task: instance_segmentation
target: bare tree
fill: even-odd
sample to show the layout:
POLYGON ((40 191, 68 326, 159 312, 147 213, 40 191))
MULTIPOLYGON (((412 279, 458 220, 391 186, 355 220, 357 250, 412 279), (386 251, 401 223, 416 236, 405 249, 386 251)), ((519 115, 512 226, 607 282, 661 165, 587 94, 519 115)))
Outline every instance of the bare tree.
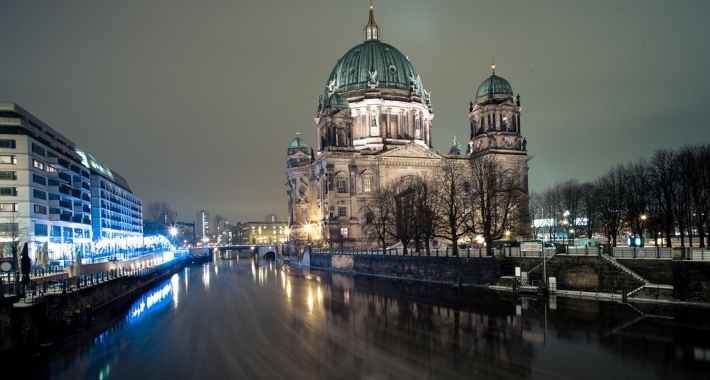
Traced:
POLYGON ((20 257, 24 244, 29 242, 30 235, 28 226, 21 219, 18 212, 14 211, 0 217, 0 237, 4 243, 1 248, 3 252, 3 256, 8 257, 11 255, 14 259, 16 271, 20 269, 20 257))
POLYGON ((156 232, 166 232, 169 226, 175 225, 177 214, 166 202, 155 201, 149 203, 144 209, 144 220, 151 223, 156 232))
POLYGON ((369 198, 364 201, 364 205, 361 211, 364 217, 364 223, 362 229, 365 236, 371 241, 375 241, 383 248, 383 253, 386 252, 387 243, 389 235, 389 219, 391 210, 394 202, 391 191, 385 186, 377 186, 372 193, 369 198))
POLYGON ((536 239, 544 233, 544 222, 540 223, 536 226, 534 223, 535 220, 544 220, 544 201, 542 193, 536 192, 531 191, 529 195, 529 210, 531 218, 533 222, 532 229, 533 235, 536 239))
POLYGON ((625 223, 630 229, 632 234, 638 236, 642 235, 648 217, 649 207, 649 185, 648 181, 649 175, 649 167, 647 161, 643 158, 636 162, 628 164, 625 168, 622 181, 625 188, 623 202, 625 207, 622 215, 625 223))
POLYGON ((674 166, 676 153, 672 151, 662 149, 655 152, 650 162, 651 184, 650 188, 658 207, 660 221, 662 224, 662 228, 666 241, 666 247, 672 247, 671 239, 674 231, 674 206, 676 190, 676 169, 674 166))
POLYGON ((470 184, 470 170, 464 162, 450 161, 443 163, 441 168, 438 171, 436 180, 439 186, 437 201, 438 210, 436 211, 441 219, 441 223, 435 234, 436 236, 450 241, 453 246, 453 255, 458 257, 458 242, 461 237, 465 235, 467 231, 469 218, 472 208, 469 202, 470 184))
POLYGON ((515 222, 522 207, 527 200, 526 194, 522 190, 519 182, 520 174, 514 167, 507 167, 498 160, 495 156, 487 155, 471 161, 471 168, 470 183, 465 192, 468 195, 474 210, 469 216, 473 222, 472 226, 474 230, 482 236, 486 243, 488 255, 492 255, 492 242, 510 234, 514 227, 515 222))
POLYGON ((568 229, 573 231, 573 236, 575 237, 579 235, 580 224, 583 211, 583 198, 584 192, 577 180, 569 180, 559 185, 559 209, 563 210, 563 215, 565 215, 565 234, 569 233, 568 229))
POLYGON ((582 201, 583 214, 586 219, 585 234, 588 238, 592 238, 599 225, 600 215, 600 207, 601 203, 599 187, 593 182, 588 182, 581 185, 583 190, 582 201))
POLYGON ((403 255, 407 255, 409 242, 416 236, 416 223, 417 219, 414 212, 415 200, 415 191, 414 187, 417 181, 413 176, 405 176, 391 182, 388 186, 389 191, 394 201, 394 209, 389 211, 389 221, 392 221, 389 225, 388 232, 391 236, 402 244, 403 248, 403 255))
POLYGON ((424 242, 425 251, 427 256, 431 254, 431 241, 440 225, 440 218, 434 211, 438 209, 437 202, 439 198, 437 194, 438 188, 435 181, 427 175, 411 177, 413 180, 410 186, 413 190, 412 198, 413 218, 414 218, 415 230, 414 238, 416 250, 421 249, 421 242, 424 242))
POLYGON ((620 165, 611 169, 604 175, 598 179, 596 184, 599 190, 600 200, 600 222, 603 226, 603 230, 608 242, 614 246, 617 246, 617 240, 622 224, 622 210, 625 193, 624 180, 624 167, 620 165))

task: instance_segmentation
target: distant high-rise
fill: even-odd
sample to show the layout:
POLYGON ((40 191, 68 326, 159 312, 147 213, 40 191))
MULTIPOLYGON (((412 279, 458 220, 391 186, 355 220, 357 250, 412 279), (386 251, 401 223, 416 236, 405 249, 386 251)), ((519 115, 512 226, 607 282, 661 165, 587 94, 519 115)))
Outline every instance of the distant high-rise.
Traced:
POLYGON ((198 242, 208 242, 210 237, 209 232, 209 214, 204 208, 196 213, 195 227, 196 233, 196 237, 198 242))

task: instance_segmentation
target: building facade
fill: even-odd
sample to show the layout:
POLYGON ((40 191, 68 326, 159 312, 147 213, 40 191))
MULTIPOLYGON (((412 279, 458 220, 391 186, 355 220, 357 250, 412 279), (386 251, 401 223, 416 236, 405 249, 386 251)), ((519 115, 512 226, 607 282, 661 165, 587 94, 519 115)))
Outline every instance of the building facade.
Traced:
MULTIPOLYGON (((0 237, 5 255, 11 254, 11 241, 24 241, 29 243, 30 257, 34 259, 36 251, 46 245, 50 260, 73 260, 79 253, 86 259, 96 254, 95 243, 104 233, 105 229, 95 229, 94 224, 103 225, 109 221, 114 222, 108 214, 105 219, 100 211, 95 218, 94 200, 95 194, 101 195, 91 184, 101 185, 95 179, 96 171, 87 164, 86 153, 77 148, 73 142, 16 104, 12 103, 0 103, 0 237)), ((125 227, 133 234, 142 235, 142 216, 139 199, 131 195, 133 202, 139 206, 130 212, 130 227, 125 227)), ((103 187, 116 186, 115 182, 106 180, 103 187)))
MULTIPOLYGON (((432 173, 442 167, 443 162, 474 160, 487 155, 494 155, 508 167, 516 169, 521 175, 522 187, 527 194, 528 157, 524 139, 520 134, 520 97, 514 97, 510 83, 494 74, 480 85, 469 110, 470 136, 466 153, 462 155, 460 145, 455 142, 447 155, 438 154, 432 146, 433 114, 430 94, 424 87, 421 78, 408 58, 392 45, 381 42, 379 29, 371 6, 368 21, 363 32, 363 42, 347 51, 337 62, 326 82, 325 90, 319 97, 316 118, 316 143, 314 151, 298 134, 288 147, 286 162, 289 227, 291 238, 301 244, 328 240, 332 242, 344 238, 357 246, 369 245, 363 230, 365 219, 364 204, 378 188, 399 177, 432 173)), ((526 236, 528 227, 518 228, 519 236, 526 236)))
POLYGON ((196 213, 195 226, 195 232, 197 243, 207 243, 210 239, 209 214, 204 208, 196 213))
POLYGON ((284 222, 279 221, 275 215, 271 214, 265 217, 265 221, 261 222, 238 222, 232 229, 232 244, 242 245, 261 244, 282 244, 287 242, 289 237, 288 230, 288 225, 284 222))

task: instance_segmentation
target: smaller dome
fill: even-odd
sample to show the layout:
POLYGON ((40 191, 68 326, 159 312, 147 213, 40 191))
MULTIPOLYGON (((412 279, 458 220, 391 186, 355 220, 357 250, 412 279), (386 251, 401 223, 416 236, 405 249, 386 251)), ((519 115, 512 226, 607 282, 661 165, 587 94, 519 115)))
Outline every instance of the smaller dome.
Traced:
POLYGON ((341 95, 337 93, 333 93, 326 101, 325 106, 325 108, 331 108, 346 109, 350 108, 349 102, 348 102, 346 98, 341 95))
POLYGON ((508 81, 501 77, 497 76, 494 74, 487 79, 480 85, 476 94, 476 99, 487 95, 494 95, 498 94, 513 95, 512 88, 508 81))
POLYGON ((289 149, 300 148, 305 148, 307 149, 308 147, 305 141, 298 136, 298 134, 297 133, 297 137, 293 139, 289 146, 289 149))

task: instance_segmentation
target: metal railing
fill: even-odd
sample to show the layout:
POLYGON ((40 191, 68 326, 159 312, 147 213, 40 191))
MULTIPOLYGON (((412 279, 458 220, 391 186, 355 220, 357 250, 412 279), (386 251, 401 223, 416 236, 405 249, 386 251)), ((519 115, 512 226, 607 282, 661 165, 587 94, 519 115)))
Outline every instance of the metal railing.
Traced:
POLYGON ((674 256, 673 248, 649 247, 650 248, 630 247, 613 247, 610 256, 619 259, 642 259, 665 260, 672 260, 674 256))
MULTIPOLYGON (((399 256, 403 256, 403 249, 400 247, 384 249, 380 248, 365 248, 343 247, 341 248, 311 248, 311 254, 329 254, 352 255, 377 255, 381 256, 386 255, 399 256)), ((439 248, 431 249, 428 256, 425 250, 417 251, 410 249, 407 252, 407 256, 412 256, 417 257, 421 256, 438 257, 457 257, 453 255, 453 248, 448 247, 444 248, 439 248)), ((487 257, 487 253, 485 248, 459 248, 458 257, 487 257)))

